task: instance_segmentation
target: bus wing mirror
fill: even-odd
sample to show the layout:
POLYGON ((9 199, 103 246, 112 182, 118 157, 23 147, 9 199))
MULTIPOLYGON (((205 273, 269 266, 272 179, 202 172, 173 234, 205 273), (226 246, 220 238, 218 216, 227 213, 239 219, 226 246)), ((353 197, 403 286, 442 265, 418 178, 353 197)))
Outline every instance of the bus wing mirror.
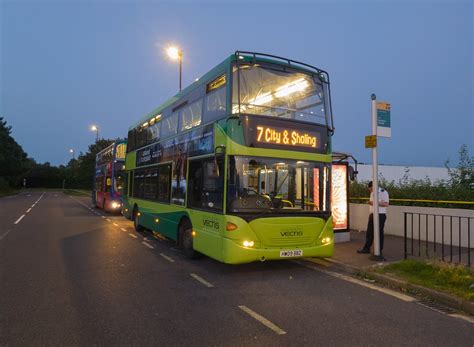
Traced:
POLYGON ((225 154, 225 147, 224 145, 220 145, 215 147, 215 150, 214 155, 215 153, 214 159, 214 163, 216 170, 217 176, 220 177, 220 173, 218 159, 223 157, 225 154))
POLYGON ((359 172, 355 170, 352 166, 348 166, 348 172, 349 178, 352 182, 353 181, 355 180, 358 173, 359 172))

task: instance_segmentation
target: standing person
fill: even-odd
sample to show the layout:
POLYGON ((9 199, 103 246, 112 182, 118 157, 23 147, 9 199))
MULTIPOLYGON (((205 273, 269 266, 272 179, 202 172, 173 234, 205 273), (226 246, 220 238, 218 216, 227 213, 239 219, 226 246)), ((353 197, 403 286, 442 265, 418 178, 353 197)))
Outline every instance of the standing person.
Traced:
MULTIPOLYGON (((386 219, 386 212, 389 205, 389 195, 387 191, 383 188, 379 187, 378 197, 379 203, 379 224, 380 246, 380 251, 382 255, 382 253, 384 242, 384 227, 386 219)), ((372 180, 368 184, 368 189, 370 193, 369 206, 370 213, 368 221, 366 237, 366 241, 364 247, 358 250, 357 249, 357 253, 369 254, 374 238, 373 213, 373 195, 372 180)))

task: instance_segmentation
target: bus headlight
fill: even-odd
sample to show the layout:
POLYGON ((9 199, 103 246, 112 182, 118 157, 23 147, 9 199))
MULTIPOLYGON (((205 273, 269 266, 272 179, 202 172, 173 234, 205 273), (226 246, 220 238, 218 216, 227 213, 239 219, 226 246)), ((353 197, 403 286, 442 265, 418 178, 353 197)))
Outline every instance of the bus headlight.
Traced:
POLYGON ((253 247, 254 245, 254 241, 249 241, 245 240, 244 242, 243 240, 243 246, 246 247, 253 247))
POLYGON ((120 207, 122 205, 119 203, 114 201, 111 203, 111 207, 114 209, 116 209, 120 207))
POLYGON ((331 242, 331 238, 330 237, 326 237, 324 238, 320 241, 324 244, 329 244, 331 242))

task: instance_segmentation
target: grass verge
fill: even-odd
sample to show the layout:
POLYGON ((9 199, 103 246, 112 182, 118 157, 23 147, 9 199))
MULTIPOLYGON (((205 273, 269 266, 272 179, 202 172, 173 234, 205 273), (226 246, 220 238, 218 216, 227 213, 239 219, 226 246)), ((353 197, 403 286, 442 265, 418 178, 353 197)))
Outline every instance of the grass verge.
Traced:
POLYGON ((474 302, 474 289, 469 289, 470 285, 474 284, 474 270, 463 265, 449 264, 432 261, 433 262, 408 259, 388 265, 377 269, 377 272, 392 274, 411 283, 433 289, 447 292, 474 302))
POLYGON ((1 191, 0 189, 0 197, 9 196, 14 195, 18 193, 18 190, 12 190, 8 189, 6 190, 2 189, 1 191))
POLYGON ((91 197, 92 192, 89 190, 71 189, 68 189, 64 190, 65 195, 66 194, 78 196, 86 196, 91 197))

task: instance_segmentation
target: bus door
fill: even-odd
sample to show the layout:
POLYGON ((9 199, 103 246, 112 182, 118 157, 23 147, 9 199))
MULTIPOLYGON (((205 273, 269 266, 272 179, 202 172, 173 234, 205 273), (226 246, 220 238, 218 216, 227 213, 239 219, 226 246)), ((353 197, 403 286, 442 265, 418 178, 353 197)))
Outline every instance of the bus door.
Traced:
POLYGON ((188 165, 188 174, 187 205, 193 226, 193 228, 199 234, 194 240, 194 247, 197 251, 201 250, 206 252, 210 256, 218 259, 222 259, 222 239, 225 227, 225 219, 223 214, 224 198, 224 162, 223 157, 216 161, 214 157, 209 158, 189 160, 188 165))

